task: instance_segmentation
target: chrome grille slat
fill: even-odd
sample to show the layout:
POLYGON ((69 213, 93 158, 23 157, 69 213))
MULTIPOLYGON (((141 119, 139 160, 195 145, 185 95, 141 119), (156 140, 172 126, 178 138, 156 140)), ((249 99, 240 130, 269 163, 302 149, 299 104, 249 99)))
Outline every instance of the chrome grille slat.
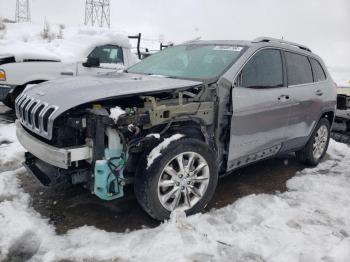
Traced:
POLYGON ((21 105, 25 99, 26 97, 26 95, 23 95, 18 101, 17 105, 19 106, 17 106, 18 112, 17 113, 17 117, 20 118, 21 105))
POLYGON ((17 117, 22 124, 33 132, 39 135, 48 139, 52 139, 52 129, 53 121, 52 117, 58 108, 57 106, 51 105, 47 103, 31 97, 25 94, 21 94, 16 100, 15 104, 15 108, 17 117))
POLYGON ((30 97, 26 97, 26 98, 22 104, 21 103, 21 107, 20 114, 22 119, 24 120, 24 113, 25 113, 24 111, 27 104, 30 100, 30 97))
POLYGON ((41 132, 44 132, 43 121, 43 117, 45 113, 48 108, 48 103, 47 105, 45 102, 44 107, 41 111, 39 115, 39 127, 41 132))
POLYGON ((40 115, 45 106, 45 105, 41 103, 39 107, 36 111, 36 112, 34 116, 34 129, 40 132, 41 132, 40 125, 40 115))
POLYGON ((34 101, 34 99, 30 98, 29 98, 28 102, 29 101, 26 105, 24 109, 24 117, 25 121, 29 123, 28 112, 28 111, 30 107, 34 101))
POLYGON ((35 129, 35 114, 38 109, 41 105, 40 101, 37 101, 37 104, 33 109, 31 113, 32 123, 32 128, 35 129))
POLYGON ((33 117, 32 112, 34 108, 35 108, 38 103, 38 101, 34 99, 30 106, 29 105, 28 114, 28 123, 32 128, 33 126, 33 117))
POLYGON ((44 132, 48 132, 49 130, 49 126, 52 122, 52 119, 50 119, 52 115, 55 111, 58 108, 54 106, 49 106, 43 115, 43 128, 44 132))
POLYGON ((18 118, 18 111, 19 113, 18 108, 18 103, 24 96, 23 92, 22 94, 21 94, 16 98, 15 103, 15 111, 18 118))

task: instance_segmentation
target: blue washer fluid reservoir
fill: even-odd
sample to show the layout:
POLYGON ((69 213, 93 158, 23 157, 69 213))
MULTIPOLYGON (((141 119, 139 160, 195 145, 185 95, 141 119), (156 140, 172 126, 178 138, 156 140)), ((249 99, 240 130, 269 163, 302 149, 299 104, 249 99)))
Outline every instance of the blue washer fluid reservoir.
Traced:
POLYGON ((94 175, 95 173, 94 182, 94 193, 100 198, 104 200, 111 200, 119 198, 124 196, 123 185, 124 187, 124 179, 123 172, 126 160, 123 156, 123 147, 120 142, 120 138, 117 132, 111 129, 105 130, 109 140, 109 147, 104 150, 104 155, 105 155, 103 160, 97 160, 95 164, 94 175))

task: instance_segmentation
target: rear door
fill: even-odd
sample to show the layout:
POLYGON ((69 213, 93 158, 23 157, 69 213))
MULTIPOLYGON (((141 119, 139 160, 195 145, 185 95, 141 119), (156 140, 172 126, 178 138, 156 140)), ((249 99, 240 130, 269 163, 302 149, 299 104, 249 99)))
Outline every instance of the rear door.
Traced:
MULTIPOLYGON (((310 58, 305 55, 288 51, 285 51, 286 66, 288 82, 288 94, 291 100, 291 108, 288 126, 286 130, 286 139, 290 141, 289 145, 290 149, 296 148, 302 146, 306 142, 308 137, 311 133, 321 114, 323 102, 322 98, 324 94, 325 90, 316 78, 316 72, 314 77, 310 58)), ((320 77, 325 79, 325 76, 318 76, 320 77)))
POLYGON ((287 92, 282 55, 281 51, 276 49, 264 49, 257 52, 244 66, 235 83, 236 86, 232 89, 232 111, 231 132, 228 162, 228 168, 233 169, 245 164, 274 154, 279 150, 284 139, 285 129, 288 122, 289 108, 289 99, 287 92))

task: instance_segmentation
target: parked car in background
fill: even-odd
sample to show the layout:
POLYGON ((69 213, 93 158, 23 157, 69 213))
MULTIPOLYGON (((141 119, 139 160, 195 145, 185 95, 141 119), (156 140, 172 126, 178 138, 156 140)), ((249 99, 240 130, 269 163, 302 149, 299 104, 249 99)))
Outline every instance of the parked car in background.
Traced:
POLYGON ((137 62, 136 56, 131 52, 130 47, 122 46, 117 43, 107 43, 102 45, 96 46, 90 50, 87 54, 84 62, 70 63, 65 63, 56 57, 38 54, 34 54, 22 52, 11 54, 0 55, 0 100, 6 105, 13 108, 15 99, 29 85, 41 83, 46 81, 64 77, 88 75, 93 76, 110 72, 130 66, 137 62))
POLYGON ((337 108, 335 120, 332 129, 332 138, 340 142, 350 144, 350 81, 346 82, 340 83, 337 89, 337 108))
POLYGON ((45 185, 51 185, 63 181, 83 185, 102 200, 111 200, 122 197, 126 185, 133 184, 136 196, 140 204, 149 215, 160 220, 167 219, 173 210, 180 209, 190 215, 201 211, 209 202, 215 191, 218 178, 249 164, 287 152, 295 152, 298 160, 305 164, 315 166, 323 159, 327 149, 336 108, 336 87, 322 60, 307 47, 286 41, 264 37, 249 41, 194 41, 168 48, 145 59, 131 67, 125 73, 112 73, 96 77, 79 77, 52 81, 31 87, 16 99, 17 138, 27 151, 24 166, 45 185))

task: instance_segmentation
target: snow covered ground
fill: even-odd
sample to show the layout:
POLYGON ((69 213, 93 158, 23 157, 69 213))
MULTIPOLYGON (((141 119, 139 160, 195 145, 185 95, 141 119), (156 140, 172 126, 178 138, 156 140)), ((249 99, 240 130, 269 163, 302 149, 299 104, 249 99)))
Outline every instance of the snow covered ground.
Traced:
POLYGON ((170 220, 153 229, 147 228, 126 233, 111 233, 88 226, 80 227, 69 231, 64 235, 57 235, 53 226, 31 207, 31 197, 23 191, 18 175, 26 171, 20 167, 23 150, 16 140, 14 124, 0 124, 0 261, 14 259, 36 261, 58 261, 62 260, 77 261, 274 261, 303 261, 348 262, 350 258, 350 150, 349 146, 331 141, 327 159, 316 168, 305 169, 287 182, 288 191, 283 193, 251 195, 242 198, 231 205, 205 214, 198 214, 187 218, 181 213, 175 213, 170 220))

